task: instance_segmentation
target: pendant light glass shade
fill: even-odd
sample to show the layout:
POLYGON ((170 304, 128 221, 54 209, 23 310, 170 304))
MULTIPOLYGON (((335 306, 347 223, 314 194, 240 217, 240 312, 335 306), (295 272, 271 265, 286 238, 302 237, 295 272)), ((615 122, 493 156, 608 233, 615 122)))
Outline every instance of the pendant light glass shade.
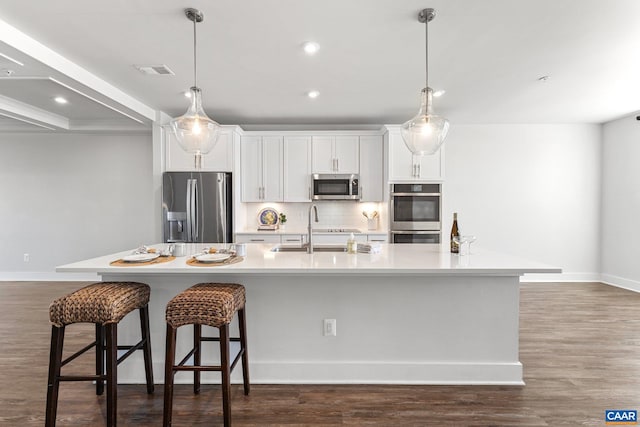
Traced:
POLYGON ((191 99, 191 103, 184 115, 171 120, 170 125, 181 148, 187 152, 195 155, 195 168, 200 170, 202 155, 210 152, 214 147, 218 140, 220 125, 216 122, 207 116, 202 107, 202 96, 201 91, 197 84, 196 26, 196 24, 204 20, 204 15, 197 9, 189 8, 184 10, 186 17, 193 22, 194 41, 193 45, 194 55, 194 84, 190 89, 191 99))
POLYGON ((401 132, 405 144, 412 153, 419 156, 426 155, 431 155, 437 152, 440 147, 443 143, 447 135, 449 127, 449 121, 443 117, 433 114, 433 90, 429 87, 428 80, 428 23, 435 18, 435 11, 429 8, 421 11, 418 16, 418 21, 425 24, 425 87, 422 91, 421 105, 417 115, 402 125, 401 132))
POLYGON ((207 116, 202 107, 201 90, 195 86, 190 88, 191 96, 191 104, 185 114, 171 121, 170 125, 182 149, 189 153, 200 155, 209 153, 216 144, 219 134, 220 125, 216 122, 207 116))
POLYGON ((403 124, 401 128, 401 133, 404 140, 405 144, 414 155, 431 155, 438 151, 445 139, 449 128, 449 121, 443 117, 432 114, 432 103, 433 93, 432 89, 428 87, 422 90, 422 100, 420 109, 415 117, 403 124))

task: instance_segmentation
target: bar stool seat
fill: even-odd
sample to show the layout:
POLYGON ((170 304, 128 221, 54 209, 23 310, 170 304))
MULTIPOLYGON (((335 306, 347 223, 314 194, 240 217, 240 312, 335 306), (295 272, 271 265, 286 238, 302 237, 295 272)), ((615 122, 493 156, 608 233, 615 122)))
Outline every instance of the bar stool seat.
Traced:
POLYGON ((163 426, 171 426, 174 376, 177 371, 194 371, 194 393, 200 393, 200 372, 205 371, 220 371, 222 383, 223 418, 225 427, 231 426, 230 389, 230 375, 237 362, 242 359, 244 394, 248 395, 250 391, 245 309, 246 298, 244 286, 239 284, 221 283, 199 283, 176 295, 167 305, 166 311, 167 333, 166 349, 164 407, 163 426), (177 328, 190 324, 194 325, 193 338, 193 347, 179 364, 175 364, 177 328), (201 343, 205 341, 218 341, 220 345, 220 365, 201 365, 201 343), (229 338, 229 324, 238 312, 239 338, 229 338), (219 337, 202 337, 202 325, 218 328, 219 337), (239 341, 240 349, 234 360, 230 363, 229 346, 230 341, 239 341), (193 366, 184 365, 193 356, 193 366))
POLYGON ((151 354, 148 306, 151 288, 146 284, 135 282, 97 282, 53 301, 49 308, 49 316, 52 327, 46 413, 46 426, 55 426, 58 400, 59 385, 60 381, 96 381, 96 395, 103 394, 105 381, 107 388, 107 426, 116 426, 117 400, 117 365, 127 358, 137 350, 143 350, 144 356, 147 391, 150 395, 154 390, 151 354), (62 361, 64 335, 66 326, 76 323, 95 323, 96 340, 62 361), (141 339, 136 345, 117 345, 117 324, 128 314, 136 309, 140 311, 141 339), (61 375, 61 367, 94 347, 96 348, 96 375, 61 375), (129 350, 118 359, 117 354, 118 349, 129 350), (106 352, 106 376, 105 371, 105 350, 106 352))

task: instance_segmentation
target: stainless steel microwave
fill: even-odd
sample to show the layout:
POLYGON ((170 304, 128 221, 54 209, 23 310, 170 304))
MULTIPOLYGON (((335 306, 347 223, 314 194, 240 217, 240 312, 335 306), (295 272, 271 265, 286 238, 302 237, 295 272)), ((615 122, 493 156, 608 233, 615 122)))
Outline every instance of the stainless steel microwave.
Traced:
POLYGON ((312 177, 313 200, 360 200, 359 178, 358 174, 313 174, 312 177))

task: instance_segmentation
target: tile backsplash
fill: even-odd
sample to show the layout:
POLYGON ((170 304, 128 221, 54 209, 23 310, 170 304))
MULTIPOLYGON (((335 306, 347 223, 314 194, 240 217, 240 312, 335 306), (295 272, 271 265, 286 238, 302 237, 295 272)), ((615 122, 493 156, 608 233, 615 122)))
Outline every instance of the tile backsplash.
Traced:
MULTIPOLYGON (((381 203, 342 201, 315 201, 318 211, 318 222, 313 224, 314 228, 355 228, 364 231, 368 231, 368 221, 362 212, 378 211, 377 231, 387 232, 387 203, 381 203)), ((244 203, 243 206, 246 211, 247 222, 245 229, 250 230, 258 226, 258 214, 264 207, 270 207, 287 216, 286 228, 290 229, 303 230, 307 228, 310 203, 244 203)))

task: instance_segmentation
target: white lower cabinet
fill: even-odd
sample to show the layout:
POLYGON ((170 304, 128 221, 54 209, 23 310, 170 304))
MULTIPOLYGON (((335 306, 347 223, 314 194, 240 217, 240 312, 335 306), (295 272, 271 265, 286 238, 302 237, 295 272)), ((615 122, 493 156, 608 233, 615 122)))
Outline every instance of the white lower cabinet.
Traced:
POLYGON ((281 236, 273 234, 263 234, 269 232, 265 232, 262 234, 259 233, 255 234, 236 234, 236 243, 281 243, 281 236))
POLYGON ((367 241, 370 242, 379 242, 384 243, 388 242, 388 234, 386 233, 379 233, 375 234, 369 233, 367 235, 367 241))

